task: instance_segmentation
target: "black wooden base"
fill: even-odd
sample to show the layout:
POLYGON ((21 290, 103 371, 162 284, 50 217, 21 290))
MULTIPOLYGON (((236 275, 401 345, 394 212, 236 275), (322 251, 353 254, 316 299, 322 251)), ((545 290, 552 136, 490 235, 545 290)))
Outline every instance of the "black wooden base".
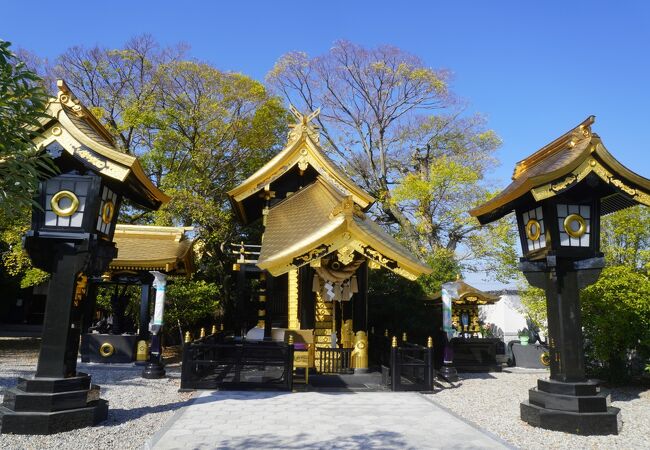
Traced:
POLYGON ((82 362, 105 363, 132 363, 135 359, 135 349, 138 336, 134 334, 113 335, 109 334, 87 333, 82 336, 80 352, 82 362), (102 345, 105 345, 105 351, 102 355, 102 345))
POLYGON ((610 397, 608 393, 600 390, 596 382, 591 380, 583 382, 560 382, 548 379, 539 379, 537 388, 529 389, 529 400, 521 403, 520 408, 522 420, 534 426, 552 430, 584 435, 596 435, 617 434, 620 427, 620 418, 619 409, 610 406, 610 397))
POLYGON ((21 379, 16 387, 8 389, 5 393, 3 403, 0 407, 0 433, 27 434, 51 434, 90 426, 106 420, 108 411, 108 403, 99 397, 100 386, 90 384, 90 376, 82 373, 75 377, 58 379, 48 378, 21 379))

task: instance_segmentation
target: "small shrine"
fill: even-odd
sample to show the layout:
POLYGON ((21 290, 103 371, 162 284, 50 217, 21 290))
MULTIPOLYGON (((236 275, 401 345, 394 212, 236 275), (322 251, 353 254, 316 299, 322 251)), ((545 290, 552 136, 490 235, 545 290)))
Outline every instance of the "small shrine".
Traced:
POLYGON ((367 370, 367 341, 368 321, 367 308, 368 270, 382 267, 414 281, 419 275, 430 273, 431 269, 420 261, 371 219, 367 212, 374 202, 373 198, 350 179, 323 151, 319 142, 319 130, 313 121, 320 111, 305 115, 290 107, 298 122, 292 125, 285 148, 254 174, 228 193, 235 213, 244 225, 261 219, 264 229, 261 245, 241 246, 241 258, 235 266, 242 281, 247 277, 259 280, 259 308, 257 323, 247 336, 270 340, 274 338, 276 329, 294 331, 302 330, 297 338, 318 349, 352 349, 356 342, 363 342, 364 363, 349 363, 357 370, 367 370))
POLYGON ((479 305, 490 305, 499 301, 500 297, 480 290, 468 284, 459 278, 454 282, 447 282, 442 285, 442 290, 432 297, 428 302, 441 307, 441 324, 445 329, 448 339, 446 347, 439 341, 436 348, 438 357, 436 365, 447 378, 455 378, 454 372, 477 372, 500 371, 502 366, 497 362, 496 354, 503 351, 503 342, 499 339, 487 336, 480 317, 479 305))
POLYGON ((150 339, 150 313, 151 293, 154 277, 151 272, 156 271, 169 275, 180 276, 189 276, 194 271, 193 242, 186 234, 193 229, 189 227, 166 227, 160 226, 116 224, 113 240, 118 250, 118 256, 112 260, 107 271, 102 276, 90 279, 87 297, 87 304, 90 311, 94 309, 98 288, 114 287, 114 293, 111 298, 110 324, 106 323, 106 317, 93 317, 89 314, 83 330, 81 349, 82 362, 119 363, 130 363, 136 359, 136 341, 139 342, 137 356, 141 362, 148 358, 146 341, 150 339), (137 334, 124 324, 126 307, 129 299, 125 294, 127 286, 140 286, 140 310, 137 334))
MULTIPOLYGON (((445 289, 450 295, 452 304, 451 315, 452 326, 456 332, 458 337, 467 338, 480 338, 484 337, 481 328, 479 306, 494 304, 500 300, 500 296, 484 292, 466 283, 465 281, 459 279, 454 282, 449 282, 444 284, 445 289)), ((442 303, 442 290, 431 298, 435 303, 442 303)))

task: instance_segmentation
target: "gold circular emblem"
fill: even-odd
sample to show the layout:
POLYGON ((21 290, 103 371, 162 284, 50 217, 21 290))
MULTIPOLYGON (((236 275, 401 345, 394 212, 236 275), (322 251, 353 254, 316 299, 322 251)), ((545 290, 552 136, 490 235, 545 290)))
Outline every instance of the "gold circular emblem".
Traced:
POLYGON ((52 128, 52 133, 54 136, 58 136, 62 134, 62 131, 60 127, 56 126, 52 128))
POLYGON ((550 356, 548 351, 544 351, 540 356, 540 361, 543 366, 547 367, 550 365, 551 359, 550 361, 550 356))
POLYGON ((364 344, 366 343, 361 342, 357 343, 357 348, 360 349, 365 349, 366 345, 364 344))
POLYGON ((107 200, 104 205, 102 209, 101 215, 102 221, 106 224, 110 224, 113 218, 115 210, 115 206, 112 201, 108 200, 107 200))
POLYGON ((70 216, 76 212, 79 205, 79 201, 77 197, 74 193, 70 191, 65 190, 55 193, 50 202, 51 207, 55 214, 61 217, 65 217, 70 216), (61 205, 61 201, 65 199, 70 200, 70 205, 63 207, 61 205))
POLYGON ((587 230, 587 226, 584 218, 577 214, 571 214, 565 218, 563 223, 564 229, 570 236, 575 238, 579 238, 585 234, 587 230))
POLYGON ((532 241, 536 241, 540 238, 541 232, 541 226, 538 221, 534 219, 530 219, 525 225, 525 229, 527 237, 532 241))
POLYGON ((114 354, 115 349, 114 348, 112 344, 106 342, 101 345, 99 349, 99 352, 102 357, 109 357, 114 354))

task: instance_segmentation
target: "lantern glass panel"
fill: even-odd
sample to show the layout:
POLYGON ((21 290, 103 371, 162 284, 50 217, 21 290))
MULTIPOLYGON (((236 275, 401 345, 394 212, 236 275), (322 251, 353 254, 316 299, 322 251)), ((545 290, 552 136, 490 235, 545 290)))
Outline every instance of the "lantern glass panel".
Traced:
MULTIPOLYGON (((45 220, 44 225, 48 227, 70 227, 81 228, 83 224, 83 217, 85 209, 86 201, 90 186, 90 182, 83 178, 78 180, 55 177, 47 181, 45 191, 46 191, 44 208, 45 210, 45 220), (70 192, 77 198, 78 202, 77 206, 73 213, 69 215, 65 215, 57 214, 52 205, 52 201, 55 196, 64 191, 70 192)), ((72 200, 68 195, 64 195, 55 200, 59 210, 67 210, 72 204, 72 200)))
POLYGON ((539 207, 523 213, 522 216, 526 236, 526 240, 529 252, 541 249, 546 247, 545 227, 542 206, 537 206, 539 207))
POLYGON ((96 229, 100 232, 106 235, 110 234, 113 218, 116 212, 117 199, 117 194, 107 187, 105 185, 102 190, 102 194, 101 203, 97 219, 96 229))
POLYGON ((589 205, 557 204, 557 220, 560 239, 560 245, 566 247, 589 247, 591 234, 590 225, 591 209, 589 205))

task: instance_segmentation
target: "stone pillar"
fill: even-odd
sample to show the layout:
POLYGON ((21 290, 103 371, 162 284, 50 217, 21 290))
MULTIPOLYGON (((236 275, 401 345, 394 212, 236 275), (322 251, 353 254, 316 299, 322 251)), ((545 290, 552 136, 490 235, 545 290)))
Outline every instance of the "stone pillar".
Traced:
POLYGON ((161 336, 164 319, 164 307, 166 287, 166 274, 156 271, 149 272, 154 276, 154 280, 153 284, 156 290, 153 323, 149 326, 152 333, 152 339, 149 356, 149 362, 144 369, 142 373, 142 378, 155 379, 164 377, 166 372, 162 363, 162 353, 161 336))
POLYGON ((604 266, 604 259, 600 257, 575 262, 570 260, 546 261, 524 261, 519 265, 531 285, 544 289, 546 294, 549 337, 550 369, 550 379, 539 379, 537 387, 529 390, 529 400, 521 403, 520 407, 522 420, 534 426, 560 431, 582 434, 618 434, 620 414, 618 409, 610 406, 609 394, 598 388, 598 382, 594 380, 587 380, 585 376, 583 341, 580 310, 579 289, 595 282, 604 266))

